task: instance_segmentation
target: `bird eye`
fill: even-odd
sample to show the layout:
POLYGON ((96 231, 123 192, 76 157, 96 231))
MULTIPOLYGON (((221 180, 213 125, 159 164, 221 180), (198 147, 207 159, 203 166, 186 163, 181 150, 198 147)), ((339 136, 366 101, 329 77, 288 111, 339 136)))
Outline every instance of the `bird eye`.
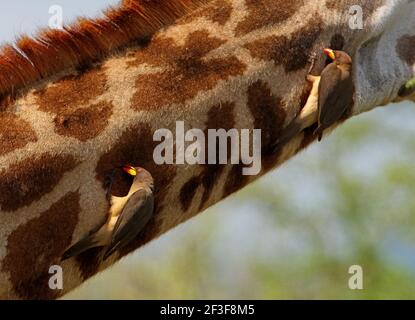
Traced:
POLYGON ((132 176, 136 176, 137 174, 137 172, 135 168, 129 165, 127 165, 123 167, 123 171, 132 176))

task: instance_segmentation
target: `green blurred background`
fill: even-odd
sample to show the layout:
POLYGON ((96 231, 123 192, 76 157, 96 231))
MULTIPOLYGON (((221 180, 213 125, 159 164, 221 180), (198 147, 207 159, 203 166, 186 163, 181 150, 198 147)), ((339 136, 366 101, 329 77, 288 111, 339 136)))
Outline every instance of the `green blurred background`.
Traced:
POLYGON ((158 239, 83 285, 83 286, 66 297, 73 299, 309 299, 354 299, 359 298, 376 299, 415 298, 415 159, 415 128, 412 121, 415 117, 415 104, 401 103, 378 109, 350 120, 321 143, 312 146, 283 166, 240 192, 158 239), (349 290, 349 267, 356 264, 362 266, 364 274, 364 290, 349 290))
MULTIPOLYGON (((66 297, 74 299, 207 299, 296 299, 415 298, 415 170, 414 166, 415 154, 415 105, 406 103, 378 109, 350 120, 321 143, 315 144, 280 168, 240 192, 172 231, 125 259, 109 270, 97 276, 66 297), (352 290, 348 289, 349 267, 356 264, 362 266, 364 274, 364 290, 352 290)), ((47 24, 49 6, 57 4, 62 6, 65 22, 80 14, 93 15, 109 4, 115 4, 118 0, 15 0, 4 4, 0 13, 0 41, 9 41, 22 32, 31 32, 39 26, 47 24)))

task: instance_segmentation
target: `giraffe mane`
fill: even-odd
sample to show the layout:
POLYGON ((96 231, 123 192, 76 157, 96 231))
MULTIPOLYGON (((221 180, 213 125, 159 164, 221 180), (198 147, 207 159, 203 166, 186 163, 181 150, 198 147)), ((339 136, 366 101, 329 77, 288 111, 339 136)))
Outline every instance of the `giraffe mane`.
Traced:
POLYGON ((19 37, 14 44, 7 44, 0 48, 0 105, 8 105, 20 94, 25 92, 34 84, 68 69, 84 68, 103 59, 116 51, 148 39, 163 27, 172 23, 177 19, 195 9, 209 2, 209 0, 123 0, 119 6, 110 8, 103 12, 103 17, 95 19, 80 18, 73 24, 64 26, 63 30, 49 29, 42 30, 34 37, 24 35, 19 37))

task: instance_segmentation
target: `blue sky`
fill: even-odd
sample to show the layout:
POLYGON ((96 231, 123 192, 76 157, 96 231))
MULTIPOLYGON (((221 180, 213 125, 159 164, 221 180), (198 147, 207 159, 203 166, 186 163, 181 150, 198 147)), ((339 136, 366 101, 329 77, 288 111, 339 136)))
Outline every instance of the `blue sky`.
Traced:
POLYGON ((50 7, 54 5, 60 5, 63 9, 64 22, 68 22, 74 19, 74 17, 82 15, 89 16, 95 16, 104 8, 111 4, 116 4, 119 0, 37 0, 33 1, 27 0, 14 0, 12 1, 3 1, 0 13, 0 42, 11 41, 18 35, 24 33, 31 33, 41 26, 47 26, 50 16, 48 12, 50 7))

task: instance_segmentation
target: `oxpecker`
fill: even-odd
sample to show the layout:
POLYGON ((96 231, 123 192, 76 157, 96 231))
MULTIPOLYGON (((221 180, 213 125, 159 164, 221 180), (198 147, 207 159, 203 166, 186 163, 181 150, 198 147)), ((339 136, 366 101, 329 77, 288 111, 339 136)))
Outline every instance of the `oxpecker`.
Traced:
POLYGON ((313 76, 310 73, 314 66, 315 56, 306 79, 312 83, 312 88, 306 103, 299 114, 280 134, 278 138, 272 146, 273 151, 275 152, 286 144, 290 140, 305 129, 318 122, 318 126, 315 132, 318 136, 319 141, 322 139, 323 131, 335 123, 353 106, 354 100, 354 87, 351 74, 352 68, 352 60, 346 52, 329 49, 324 49, 324 53, 333 61, 323 69, 321 76, 313 76))
POLYGON ((324 130, 331 126, 343 117, 346 111, 351 109, 354 103, 354 86, 351 71, 352 73, 352 59, 346 52, 329 49, 324 49, 324 53, 334 61, 326 66, 322 71, 319 85, 318 114, 318 127, 315 132, 318 136, 319 141, 321 140, 324 130))
POLYGON ((103 259, 107 259, 112 253, 130 243, 146 226, 153 214, 154 208, 154 194, 153 196, 154 182, 150 173, 143 168, 130 166, 125 166, 121 169, 126 173, 134 177, 132 185, 127 196, 123 197, 112 196, 110 201, 111 205, 107 222, 96 232, 84 238, 76 243, 65 252, 62 259, 64 260, 80 254, 91 248, 98 247, 105 247, 103 259))

